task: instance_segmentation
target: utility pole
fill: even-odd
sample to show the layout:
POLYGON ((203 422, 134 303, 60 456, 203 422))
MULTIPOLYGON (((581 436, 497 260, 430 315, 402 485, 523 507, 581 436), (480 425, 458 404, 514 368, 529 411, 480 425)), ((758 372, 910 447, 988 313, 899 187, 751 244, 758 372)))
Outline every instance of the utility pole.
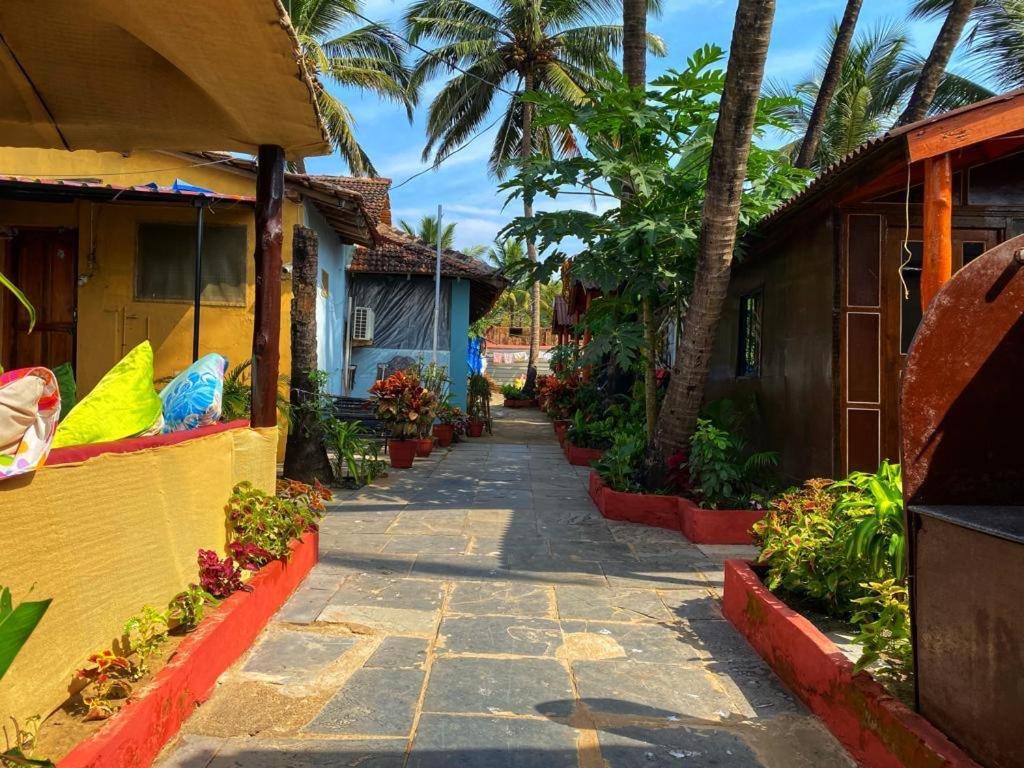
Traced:
POLYGON ((435 278, 434 318, 433 323, 432 363, 436 364, 437 360, 438 344, 440 305, 441 281, 442 235, 443 228, 442 221, 442 205, 439 203, 437 214, 437 232, 435 278))

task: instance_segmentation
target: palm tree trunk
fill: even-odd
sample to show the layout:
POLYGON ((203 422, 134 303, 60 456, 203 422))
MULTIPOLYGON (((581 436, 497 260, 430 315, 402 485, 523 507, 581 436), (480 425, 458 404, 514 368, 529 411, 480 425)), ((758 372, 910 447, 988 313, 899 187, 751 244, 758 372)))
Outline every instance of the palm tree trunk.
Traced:
POLYGON ((305 175, 307 171, 305 163, 304 158, 297 158, 293 163, 295 172, 299 174, 305 175))
POLYGON ((687 449, 702 404, 705 381, 723 304, 728 288, 742 194, 758 100, 763 78, 775 7, 775 0, 739 0, 733 33, 726 77, 712 149, 703 210, 696 275, 670 384, 658 418, 653 449, 659 459, 687 449))
POLYGON ((844 14, 839 26, 827 66, 820 85, 804 138, 795 163, 799 168, 809 168, 814 160, 823 130, 827 113, 840 81, 843 67, 852 39, 863 0, 847 0, 844 14))
MULTIPOLYGON (((540 342, 540 283, 533 279, 530 290, 531 318, 527 375, 524 387, 524 394, 527 399, 531 399, 536 395, 537 365, 540 342)), ((533 107, 531 103, 523 102, 522 133, 520 156, 525 159, 533 155, 533 138, 532 133, 533 107)), ((537 259, 536 240, 531 236, 526 239, 528 259, 536 265, 537 259)), ((524 218, 532 219, 534 214, 532 197, 527 194, 524 198, 524 218)), ((533 90, 533 73, 528 71, 524 79, 524 88, 526 92, 533 90)))
POLYGON ((634 88, 646 86, 647 20, 647 0, 624 0, 623 7, 623 69, 630 87, 634 88))
POLYGON ((322 428, 315 415, 315 408, 301 407, 320 395, 312 375, 318 370, 316 322, 316 297, 319 272, 318 263, 318 239, 314 230, 295 224, 293 238, 293 296, 291 306, 291 387, 290 400, 294 423, 287 439, 284 467, 284 476, 310 484, 314 479, 323 482, 332 481, 332 472, 323 441, 322 428))
POLYGON ((976 3, 975 0, 953 0, 949 11, 926 61, 906 109, 898 120, 897 125, 903 125, 923 119, 931 106, 950 59, 976 3))
MULTIPOLYGON (((623 69, 630 87, 639 88, 646 86, 647 20, 647 0, 623 0, 623 69)), ((657 416, 656 350, 657 338, 657 329, 654 324, 654 313, 650 296, 643 296, 641 303, 642 322, 644 338, 644 383, 647 436, 649 440, 653 439, 657 416)), ((623 193, 624 202, 631 194, 631 190, 624 188, 623 193)))

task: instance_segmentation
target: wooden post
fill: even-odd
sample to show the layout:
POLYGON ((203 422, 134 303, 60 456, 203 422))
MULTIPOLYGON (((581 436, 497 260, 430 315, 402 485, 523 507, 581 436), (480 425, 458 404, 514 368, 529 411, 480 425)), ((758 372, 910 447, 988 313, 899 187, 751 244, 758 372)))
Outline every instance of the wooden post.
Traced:
POLYGON ((271 427, 277 424, 276 405, 279 369, 282 251, 283 232, 282 209, 284 190, 284 151, 280 146, 260 145, 258 152, 255 223, 256 227, 255 268, 255 309, 253 344, 251 423, 253 427, 271 427))
POLYGON ((941 288, 952 276, 952 174, 950 154, 924 159, 924 213, 923 217, 924 237, 922 270, 920 288, 922 310, 926 311, 932 300, 941 288))

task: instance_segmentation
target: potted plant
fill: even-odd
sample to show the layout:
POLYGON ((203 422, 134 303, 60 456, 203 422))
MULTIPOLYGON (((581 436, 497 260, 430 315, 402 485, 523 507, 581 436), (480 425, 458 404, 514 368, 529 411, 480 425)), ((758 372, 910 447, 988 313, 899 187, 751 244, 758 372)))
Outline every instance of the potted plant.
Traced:
POLYGON ((525 381, 518 379, 516 381, 502 386, 501 391, 504 399, 503 404, 505 408, 524 408, 532 405, 533 401, 525 396, 523 389, 525 381))
POLYGON ((391 466, 395 468, 407 468, 411 467, 417 451, 420 426, 423 421, 430 423, 435 401, 432 393, 421 386, 417 377, 406 372, 399 371, 385 379, 376 382, 369 391, 375 403, 377 417, 389 425, 394 438, 389 444, 389 455, 391 466))
POLYGON ((487 377, 481 374, 474 374, 469 377, 467 392, 467 407, 468 413, 467 436, 472 437, 481 437, 485 426, 488 426, 491 391, 491 384, 487 377))
POLYGON ((457 431, 466 417, 464 413, 457 406, 453 406, 448 402, 443 402, 439 406, 436 418, 440 422, 433 426, 433 435, 437 440, 439 446, 448 447, 454 440, 457 431))

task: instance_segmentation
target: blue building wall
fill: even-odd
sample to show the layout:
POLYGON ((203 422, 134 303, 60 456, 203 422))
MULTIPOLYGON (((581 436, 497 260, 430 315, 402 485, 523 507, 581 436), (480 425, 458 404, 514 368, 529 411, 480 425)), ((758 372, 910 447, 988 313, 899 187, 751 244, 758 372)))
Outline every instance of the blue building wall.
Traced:
POLYGON ((318 368, 328 374, 328 391, 335 396, 342 393, 342 372, 347 311, 347 291, 346 270, 351 258, 353 246, 341 243, 339 237, 319 212, 307 202, 305 206, 306 225, 316 232, 319 240, 318 255, 320 273, 318 277, 317 320, 318 368), (326 291, 324 276, 326 272, 326 291))
POLYGON ((468 342, 470 299, 470 283, 464 280, 452 282, 451 291, 452 310, 451 315, 451 356, 449 364, 449 373, 452 404, 466 410, 468 368, 468 342))
MULTIPOLYGON (((436 362, 447 367, 451 385, 452 403, 465 410, 468 369, 468 340, 470 297, 470 282, 463 280, 444 280, 451 285, 451 324, 449 337, 450 349, 439 349, 436 362)), ((388 362, 397 357, 407 357, 414 361, 430 362, 432 349, 400 349, 369 346, 352 348, 352 364, 356 369, 351 395, 360 398, 367 397, 369 389, 376 380, 377 366, 388 362)), ((432 319, 418 315, 419 321, 432 323, 432 319)), ((408 321, 417 322, 411 315, 408 321)), ((396 280, 405 280, 399 276, 396 280)))

